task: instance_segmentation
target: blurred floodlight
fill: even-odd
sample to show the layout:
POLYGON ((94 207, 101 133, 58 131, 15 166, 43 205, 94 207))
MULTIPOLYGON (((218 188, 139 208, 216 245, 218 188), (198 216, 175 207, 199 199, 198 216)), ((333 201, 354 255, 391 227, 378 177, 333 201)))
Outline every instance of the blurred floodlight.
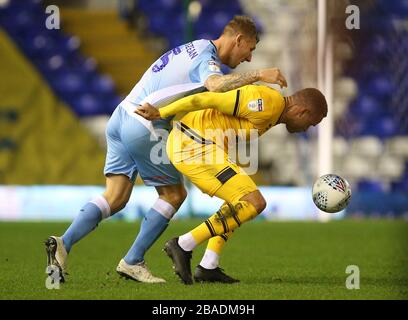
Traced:
POLYGON ((190 17, 193 21, 197 20, 197 19, 201 13, 202 7, 200 2, 198 1, 192 1, 189 5, 188 9, 188 13, 190 17))
POLYGON ((10 1, 8 0, 0 0, 0 8, 3 7, 7 7, 8 6, 10 1))

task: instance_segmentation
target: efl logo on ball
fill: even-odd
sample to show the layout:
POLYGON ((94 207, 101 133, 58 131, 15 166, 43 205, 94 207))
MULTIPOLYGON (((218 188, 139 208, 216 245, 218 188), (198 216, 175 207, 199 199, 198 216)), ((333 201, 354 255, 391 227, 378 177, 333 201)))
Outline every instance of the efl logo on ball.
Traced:
POLYGON ((313 193, 313 200, 316 206, 321 210, 328 213, 335 213, 341 211, 345 209, 349 203, 351 196, 351 189, 348 182, 340 176, 332 174, 327 174, 317 179, 313 186, 312 195, 313 193))

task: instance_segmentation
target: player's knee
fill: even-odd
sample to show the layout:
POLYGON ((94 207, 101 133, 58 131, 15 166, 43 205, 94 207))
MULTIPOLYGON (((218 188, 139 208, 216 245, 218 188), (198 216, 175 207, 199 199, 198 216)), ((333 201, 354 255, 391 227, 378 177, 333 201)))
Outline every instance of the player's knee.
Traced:
POLYGON ((258 215, 259 214, 266 208, 266 201, 265 199, 259 191, 257 191, 248 195, 243 198, 242 199, 252 204, 256 210, 258 215))
POLYGON ((120 195, 114 196, 108 194, 104 194, 104 196, 108 203, 111 211, 111 215, 112 215, 118 212, 123 209, 126 205, 128 201, 128 197, 124 195, 120 195))
POLYGON ((111 215, 112 215, 120 211, 126 206, 127 202, 119 201, 115 203, 113 203, 113 206, 111 208, 111 215))
POLYGON ((266 202, 264 197, 263 197, 261 193, 258 194, 258 195, 251 197, 252 198, 246 201, 250 202, 253 205, 258 215, 259 214, 266 209, 266 202))
POLYGON ((256 204, 257 205, 254 205, 256 209, 258 214, 262 213, 266 207, 266 201, 262 195, 257 199, 256 204))
POLYGON ((118 200, 114 200, 110 202, 108 201, 109 204, 111 209, 111 215, 113 215, 121 210, 126 206, 126 202, 125 202, 118 200))
POLYGON ((182 204, 187 196, 187 193, 185 189, 183 188, 179 188, 181 189, 175 190, 164 195, 164 200, 165 200, 173 206, 174 208, 178 209, 182 204))

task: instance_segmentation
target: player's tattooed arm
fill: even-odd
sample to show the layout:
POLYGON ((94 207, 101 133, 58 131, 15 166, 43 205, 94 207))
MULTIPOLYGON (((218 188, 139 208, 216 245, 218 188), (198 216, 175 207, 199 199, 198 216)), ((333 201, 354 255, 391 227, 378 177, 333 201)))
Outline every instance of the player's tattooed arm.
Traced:
POLYGON ((252 71, 243 73, 231 74, 222 76, 218 75, 213 75, 209 77, 205 83, 205 87, 212 92, 224 92, 238 88, 242 86, 256 82, 260 80, 259 70, 252 71))
POLYGON ((287 83, 285 78, 282 74, 280 70, 276 68, 269 68, 265 69, 257 70, 241 73, 226 75, 222 76, 218 75, 213 75, 208 78, 205 83, 205 87, 210 91, 215 92, 224 92, 238 88, 259 81, 261 81, 273 84, 277 84, 283 87, 287 87, 287 83))

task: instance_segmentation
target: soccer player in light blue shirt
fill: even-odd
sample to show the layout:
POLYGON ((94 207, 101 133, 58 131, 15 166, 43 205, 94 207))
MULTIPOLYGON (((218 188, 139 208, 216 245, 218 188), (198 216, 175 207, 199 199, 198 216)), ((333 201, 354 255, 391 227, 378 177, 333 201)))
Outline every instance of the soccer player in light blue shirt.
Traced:
MULTIPOLYGON (((155 156, 151 151, 159 139, 164 145, 167 137, 161 136, 157 132, 170 129, 170 118, 151 122, 134 113, 135 109, 146 101, 156 106, 163 106, 187 95, 206 90, 220 92, 231 90, 257 81, 261 81, 286 86, 286 81, 278 69, 271 68, 236 74, 224 75, 221 71, 221 63, 233 68, 245 61, 250 62, 258 40, 257 30, 252 20, 244 16, 237 16, 228 23, 218 40, 197 40, 172 49, 160 57, 145 73, 129 94, 114 111, 108 123, 106 131, 107 143, 107 154, 104 172, 106 179, 106 188, 104 193, 85 204, 62 237, 50 236, 46 241, 48 264, 58 267, 62 281, 66 272, 66 264, 67 256, 73 245, 92 231, 104 219, 108 218, 124 208, 130 197, 136 177, 139 173, 146 186, 154 186, 158 193, 158 199, 144 217, 140 230, 133 244, 126 255, 119 263, 116 270, 125 277, 148 283, 158 283, 166 281, 152 275, 144 262, 144 255, 165 229, 171 219, 183 202, 187 194, 180 174, 169 161, 156 161, 155 156)), ((204 281, 230 283, 237 281, 226 275, 218 266, 220 253, 229 235, 215 237, 209 240, 209 245, 198 267, 206 271, 206 278, 196 280, 204 281)))

